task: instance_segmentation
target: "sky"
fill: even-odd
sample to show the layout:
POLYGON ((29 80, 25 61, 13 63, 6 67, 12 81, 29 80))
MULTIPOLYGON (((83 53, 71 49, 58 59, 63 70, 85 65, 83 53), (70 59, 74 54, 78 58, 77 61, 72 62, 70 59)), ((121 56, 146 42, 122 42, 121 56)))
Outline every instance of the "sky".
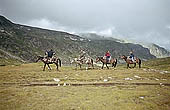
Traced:
POLYGON ((111 37, 133 41, 149 43, 154 43, 159 45, 165 48, 170 50, 170 0, 0 0, 0 14, 3 15, 15 23, 28 25, 31 26, 38 27, 55 30, 69 32, 74 34, 81 33, 95 33, 106 36, 111 36, 111 37))

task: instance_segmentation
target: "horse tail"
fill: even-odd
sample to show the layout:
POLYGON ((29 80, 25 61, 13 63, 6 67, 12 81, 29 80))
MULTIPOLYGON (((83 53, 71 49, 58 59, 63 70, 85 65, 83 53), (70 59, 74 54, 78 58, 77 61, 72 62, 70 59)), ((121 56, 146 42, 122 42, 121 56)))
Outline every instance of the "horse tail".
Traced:
POLYGON ((91 63, 93 64, 93 59, 91 59, 91 63))
POLYGON ((138 65, 139 63, 139 68, 141 68, 141 64, 142 62, 139 58, 139 62, 138 65))
POLYGON ((59 62, 59 66, 61 67, 61 61, 58 57, 57 61, 59 62))
POLYGON ((115 62, 114 67, 116 67, 117 63, 117 59, 115 59, 115 62))

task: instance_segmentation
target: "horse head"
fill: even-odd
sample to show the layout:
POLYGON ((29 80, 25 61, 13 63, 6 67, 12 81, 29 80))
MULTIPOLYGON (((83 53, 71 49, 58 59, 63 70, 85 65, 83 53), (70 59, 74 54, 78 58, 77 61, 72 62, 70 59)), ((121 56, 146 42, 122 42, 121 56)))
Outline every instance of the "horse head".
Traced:
POLYGON ((120 57, 120 58, 125 60, 126 61, 127 60, 127 56, 123 55, 121 56, 120 57))
POLYGON ((128 58, 124 55, 120 56, 121 60, 122 59, 128 58))
POLYGON ((96 58, 96 63, 102 60, 104 58, 99 56, 96 58))
POLYGON ((37 56, 37 58, 36 62, 38 62, 38 61, 43 59, 45 57, 39 56, 37 56))

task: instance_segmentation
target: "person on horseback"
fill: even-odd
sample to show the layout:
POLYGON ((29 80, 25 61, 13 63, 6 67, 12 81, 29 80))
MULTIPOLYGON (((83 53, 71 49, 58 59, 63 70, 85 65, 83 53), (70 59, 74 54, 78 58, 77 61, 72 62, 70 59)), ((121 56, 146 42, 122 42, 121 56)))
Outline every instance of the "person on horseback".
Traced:
POLYGON ((133 61, 131 62, 135 62, 134 55, 132 51, 130 51, 130 55, 129 58, 133 61))
POLYGON ((47 55, 47 57, 51 63, 52 61, 53 55, 55 55, 55 52, 51 49, 50 51, 46 51, 45 55, 47 55))
POLYGON ((110 62, 109 61, 111 57, 111 55, 109 51, 108 50, 105 54, 106 60, 106 62, 110 62))
POLYGON ((81 60, 85 59, 86 52, 83 50, 81 50, 80 59, 81 60))

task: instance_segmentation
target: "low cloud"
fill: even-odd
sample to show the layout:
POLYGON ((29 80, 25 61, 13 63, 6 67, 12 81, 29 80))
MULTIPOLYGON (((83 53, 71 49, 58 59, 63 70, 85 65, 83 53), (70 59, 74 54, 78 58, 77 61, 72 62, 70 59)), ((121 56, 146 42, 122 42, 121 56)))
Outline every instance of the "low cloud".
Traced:
POLYGON ((63 30, 64 32, 65 28, 65 27, 59 25, 57 22, 51 21, 45 18, 41 18, 43 19, 34 19, 27 22, 26 25, 33 26, 46 29, 57 30, 61 30, 62 31, 63 30))
MULTIPOLYGON (((113 26, 112 27, 108 27, 102 28, 103 27, 94 28, 90 28, 85 30, 83 29, 79 29, 72 27, 64 26, 55 21, 50 21, 50 20, 46 18, 41 18, 43 19, 34 19, 27 22, 26 25, 38 27, 46 29, 61 31, 68 32, 72 34, 85 33, 95 33, 99 35, 101 35, 107 37, 112 37, 120 39, 124 39, 126 40, 140 42, 151 43, 155 43, 161 46, 170 50, 170 37, 164 36, 162 33, 154 31, 150 31, 140 34, 134 30, 128 30, 127 28, 126 32, 124 32, 113 26)), ((170 29, 170 26, 165 27, 168 29, 170 29)))
POLYGON ((170 25, 166 27, 168 28, 169 29, 170 29, 170 25))
POLYGON ((26 24, 32 26, 40 27, 42 28, 68 32, 71 33, 76 33, 91 32, 107 36, 112 36, 116 38, 124 39, 141 41, 145 42, 156 43, 167 48, 170 48, 169 40, 170 42, 170 14, 168 14, 170 9, 169 4, 170 6, 170 0, 81 0, 48 0, 50 1, 42 0, 0 0, 0 13, 16 23, 26 24))

